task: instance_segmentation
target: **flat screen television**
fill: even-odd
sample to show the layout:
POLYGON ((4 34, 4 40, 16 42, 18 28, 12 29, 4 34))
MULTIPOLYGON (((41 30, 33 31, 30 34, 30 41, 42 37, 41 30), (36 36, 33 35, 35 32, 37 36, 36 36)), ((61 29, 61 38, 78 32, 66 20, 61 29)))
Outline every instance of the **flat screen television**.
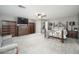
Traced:
POLYGON ((28 18, 18 17, 17 23, 20 24, 28 24, 28 18))

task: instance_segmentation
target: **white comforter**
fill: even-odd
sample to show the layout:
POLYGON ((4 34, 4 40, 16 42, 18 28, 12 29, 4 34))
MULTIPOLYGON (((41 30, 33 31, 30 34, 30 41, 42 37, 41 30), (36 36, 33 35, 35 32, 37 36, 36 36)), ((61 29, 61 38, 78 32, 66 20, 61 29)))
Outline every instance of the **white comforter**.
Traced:
POLYGON ((67 30, 65 29, 52 29, 54 30, 49 31, 49 36, 57 37, 62 38, 62 30, 63 30, 63 38, 66 39, 67 37, 66 38, 67 33, 67 30))

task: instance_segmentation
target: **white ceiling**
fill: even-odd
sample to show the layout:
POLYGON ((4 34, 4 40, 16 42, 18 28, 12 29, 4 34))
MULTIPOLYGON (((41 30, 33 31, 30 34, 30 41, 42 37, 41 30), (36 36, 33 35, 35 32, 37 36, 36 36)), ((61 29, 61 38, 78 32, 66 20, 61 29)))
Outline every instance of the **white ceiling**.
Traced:
POLYGON ((5 15, 18 16, 22 16, 30 18, 36 18, 36 15, 35 14, 39 12, 41 13, 45 13, 47 15, 47 19, 48 18, 60 17, 67 16, 74 15, 79 13, 79 6, 77 5, 25 5, 26 8, 24 9, 25 8, 20 8, 16 5, 0 5, 0 15, 5 15))

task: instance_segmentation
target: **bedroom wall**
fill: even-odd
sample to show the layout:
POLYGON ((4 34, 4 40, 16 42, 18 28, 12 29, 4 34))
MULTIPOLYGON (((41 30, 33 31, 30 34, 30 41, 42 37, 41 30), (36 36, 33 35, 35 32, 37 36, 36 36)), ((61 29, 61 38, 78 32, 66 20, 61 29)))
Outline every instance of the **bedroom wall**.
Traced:
MULTIPOLYGON (((61 23, 66 24, 66 22, 75 21, 75 26, 74 24, 73 28, 78 28, 78 16, 76 15, 72 16, 68 16, 57 18, 55 18, 51 20, 48 21, 53 23, 54 21, 57 25, 58 22, 63 22, 61 23)), ((68 22, 68 29, 71 30, 71 27, 68 22)))
POLYGON ((16 21, 16 17, 10 16, 1 15, 0 18, 0 20, 5 20, 12 21, 16 21))
MULTIPOLYGON (((67 20, 69 23, 70 21, 75 21, 76 23, 74 27, 77 27, 78 28, 78 15, 74 15, 74 16, 66 16, 66 17, 60 17, 60 18, 52 18, 52 19, 48 19, 49 22, 55 22, 55 23, 62 22, 62 23, 66 24, 67 20)), ((35 20, 29 19, 30 22, 35 22, 36 23, 36 31, 37 33, 41 33, 41 21, 40 20, 36 20, 36 21, 35 20)), ((1 22, 1 20, 10 20, 10 21, 16 21, 16 17, 13 17, 13 16, 5 16, 5 15, 0 16, 0 22, 1 22)), ((71 28, 70 25, 68 29, 70 30, 70 28, 71 28)), ((0 24, 2 24, 0 23, 0 24)), ((1 25, 0 26, 1 27, 1 25)))
MULTIPOLYGON (((75 26, 72 27, 75 28, 75 27, 78 28, 78 15, 73 15, 75 16, 68 16, 57 18, 47 19, 48 21, 53 23, 54 21, 57 25, 58 22, 63 22, 61 23, 66 24, 67 20, 68 22, 72 21, 75 21, 75 26)), ((41 21, 37 20, 36 23, 36 31, 37 33, 41 33, 41 21)), ((69 25, 68 29, 71 30, 71 26, 69 25)))
MULTIPOLYGON (((17 21, 17 17, 13 16, 8 15, 10 16, 7 15, 0 15, 0 28, 2 27, 2 22, 1 21, 4 20, 13 21, 17 21)), ((35 20, 31 19, 29 19, 29 22, 35 22, 35 20)))
POLYGON ((12 21, 16 21, 15 17, 11 16, 0 15, 0 34, 2 30, 2 20, 7 20, 12 21))
POLYGON ((37 20, 36 23, 36 33, 41 33, 41 20, 37 20))
MULTIPOLYGON (((17 16, 12 16, 4 15, 0 15, 0 21, 3 20, 13 21, 17 21, 17 16)), ((31 19, 29 19, 29 22, 35 22, 35 20, 31 19)))

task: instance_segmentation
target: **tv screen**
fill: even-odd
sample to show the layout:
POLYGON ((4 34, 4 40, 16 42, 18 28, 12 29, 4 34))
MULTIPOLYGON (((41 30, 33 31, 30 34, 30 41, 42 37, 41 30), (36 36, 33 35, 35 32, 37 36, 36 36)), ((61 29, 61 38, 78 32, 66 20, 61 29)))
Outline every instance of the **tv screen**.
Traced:
POLYGON ((20 24, 28 24, 28 19, 27 18, 19 17, 18 16, 18 20, 17 23, 20 24))

